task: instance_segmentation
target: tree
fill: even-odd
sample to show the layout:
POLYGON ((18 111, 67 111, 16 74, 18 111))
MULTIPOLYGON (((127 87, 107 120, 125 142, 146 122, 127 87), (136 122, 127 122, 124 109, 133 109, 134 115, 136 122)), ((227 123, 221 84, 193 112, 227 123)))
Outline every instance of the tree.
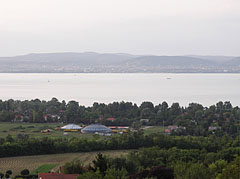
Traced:
POLYGON ((12 171, 11 170, 7 170, 6 173, 6 174, 11 175, 12 175, 12 171))
POLYGON ((174 167, 174 174, 176 179, 208 179, 212 179, 212 175, 207 167, 206 167, 201 163, 184 163, 183 162, 176 164, 174 167))
POLYGON ((141 112, 141 118, 145 119, 151 117, 151 112, 150 108, 146 107, 148 108, 143 108, 141 112))
POLYGON ((217 160, 217 161, 209 165, 209 170, 210 168, 211 174, 212 172, 215 177, 220 174, 222 173, 223 168, 227 166, 227 161, 223 160, 217 160))
POLYGON ((12 175, 12 171, 11 170, 7 170, 5 176, 6 179, 10 178, 10 175, 12 175))
POLYGON ((160 166, 154 166, 156 167, 152 167, 149 172, 148 177, 156 177, 158 179, 174 179, 174 176, 173 169, 169 168, 167 168, 160 166))
POLYGON ((103 178, 99 170, 95 171, 97 172, 91 171, 87 172, 77 177, 77 179, 103 179, 103 178))
POLYGON ((124 170, 124 168, 120 170, 118 169, 112 168, 110 168, 106 170, 106 176, 105 174, 104 179, 127 179, 127 172, 125 168, 124 170))
POLYGON ((74 160, 74 161, 66 163, 64 166, 64 173, 67 174, 80 174, 84 173, 83 164, 80 160, 74 160))
POLYGON ((25 176, 28 175, 30 174, 28 173, 30 173, 28 169, 25 169, 21 171, 21 175, 25 176))
POLYGON ((2 179, 4 176, 4 174, 0 172, 0 179, 2 179))
POLYGON ((131 126, 133 129, 137 130, 137 131, 141 129, 142 125, 141 122, 133 122, 131 126))
POLYGON ((99 169, 101 174, 104 175, 105 175, 105 172, 108 168, 108 162, 107 157, 103 155, 100 153, 98 153, 94 161, 93 162, 95 170, 99 169))
POLYGON ((240 177, 240 158, 239 156, 235 158, 234 161, 230 162, 223 170, 222 174, 219 174, 217 177, 220 179, 239 179, 240 177))

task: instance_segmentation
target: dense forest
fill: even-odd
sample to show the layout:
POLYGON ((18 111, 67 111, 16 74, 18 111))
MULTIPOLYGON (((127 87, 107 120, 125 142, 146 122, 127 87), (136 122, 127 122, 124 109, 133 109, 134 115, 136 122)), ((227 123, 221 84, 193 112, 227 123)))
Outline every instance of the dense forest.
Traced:
POLYGON ((174 130, 174 135, 208 136, 213 133, 218 136, 222 136, 226 134, 233 136, 238 135, 240 122, 240 110, 239 106, 233 107, 231 103, 227 101, 225 102, 219 102, 215 105, 205 107, 200 104, 195 103, 191 103, 186 107, 181 107, 178 102, 170 105, 166 102, 156 105, 150 102, 144 102, 139 106, 130 102, 114 102, 109 104, 95 103, 90 107, 81 106, 77 101, 70 101, 67 103, 64 101, 60 102, 55 98, 53 98, 49 101, 42 101, 38 99, 27 101, 10 100, 4 101, 0 100, 0 122, 19 122, 42 123, 56 122, 59 123, 75 123, 82 124, 101 123, 107 125, 123 125, 130 126, 142 120, 140 119, 148 119, 142 121, 142 125, 163 126, 175 125, 179 126, 178 130, 174 130), (113 118, 116 120, 106 120, 109 118, 113 118))

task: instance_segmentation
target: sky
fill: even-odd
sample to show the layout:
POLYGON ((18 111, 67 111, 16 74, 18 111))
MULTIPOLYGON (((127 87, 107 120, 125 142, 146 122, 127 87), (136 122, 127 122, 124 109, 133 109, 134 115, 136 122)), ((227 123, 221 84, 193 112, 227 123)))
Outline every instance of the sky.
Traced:
POLYGON ((103 53, 128 53, 140 55, 146 54, 161 55, 223 55, 240 56, 240 0, 0 0, 0 56, 12 56, 33 53, 72 52, 80 52, 91 51, 103 53))

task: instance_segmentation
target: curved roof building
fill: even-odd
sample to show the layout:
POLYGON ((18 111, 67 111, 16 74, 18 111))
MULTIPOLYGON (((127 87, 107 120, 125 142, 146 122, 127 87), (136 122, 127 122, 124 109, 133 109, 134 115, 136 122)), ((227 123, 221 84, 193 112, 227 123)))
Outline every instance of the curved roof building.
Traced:
POLYGON ((79 130, 83 128, 78 125, 72 124, 68 124, 68 125, 61 127, 61 129, 74 130, 79 130))
POLYGON ((112 131, 111 129, 103 125, 99 124, 93 124, 91 125, 90 125, 86 127, 81 130, 82 133, 97 133, 95 132, 100 133, 111 133, 112 131))

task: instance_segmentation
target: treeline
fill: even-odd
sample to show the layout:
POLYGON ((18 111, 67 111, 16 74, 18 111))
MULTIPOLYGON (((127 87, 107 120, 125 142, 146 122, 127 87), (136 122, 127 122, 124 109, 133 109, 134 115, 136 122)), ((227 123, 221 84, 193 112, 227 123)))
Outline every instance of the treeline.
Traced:
POLYGON ((66 163, 64 166, 64 173, 69 174, 80 174, 79 179, 90 179, 94 178, 99 179, 141 179, 145 178, 168 179, 216 179, 239 179, 240 175, 239 171, 240 165, 240 157, 236 156, 230 161, 219 158, 214 158, 212 153, 204 151, 188 149, 177 149, 176 147, 168 149, 163 149, 156 147, 144 148, 130 153, 125 157, 110 158, 99 153, 89 166, 84 166, 82 162, 78 160, 66 163))
POLYGON ((230 102, 219 102, 215 105, 211 105, 210 107, 205 107, 200 104, 194 103, 190 103, 188 107, 182 107, 177 103, 173 103, 170 107, 166 101, 156 105, 150 102, 144 102, 139 106, 130 102, 114 102, 109 104, 95 103, 90 107, 81 106, 77 101, 70 101, 67 103, 64 101, 60 102, 55 98, 53 98, 49 101, 40 101, 39 99, 22 101, 14 100, 0 101, 0 122, 25 122, 40 123, 53 122, 76 123, 89 124, 97 122, 107 125, 125 125, 129 126, 144 119, 148 119, 141 122, 145 125, 157 125, 166 126, 171 125, 182 126, 177 130, 173 131, 175 135, 207 136, 213 133, 218 136, 222 136, 226 134, 233 136, 238 135, 240 123, 240 110, 239 106, 233 107, 230 102), (116 120, 106 120, 109 118, 113 118, 116 120))
POLYGON ((20 139, 11 137, 10 135, 5 138, 0 138, 0 157, 20 156, 29 155, 52 154, 60 153, 79 152, 99 151, 104 150, 134 149, 138 149, 142 147, 158 147, 161 149, 169 149, 175 147, 179 149, 197 150, 203 152, 211 153, 212 157, 223 159, 228 161, 233 159, 235 154, 239 154, 240 150, 240 137, 233 138, 229 136, 219 137, 214 136, 206 137, 175 136, 164 135, 160 134, 145 135, 140 131, 138 132, 131 132, 127 134, 120 135, 116 135, 102 139, 103 138, 94 138, 90 139, 78 138, 69 138, 71 139, 63 138, 56 139, 50 138, 32 138, 26 139, 22 138, 20 139), (214 154, 219 153, 216 155, 214 154))

